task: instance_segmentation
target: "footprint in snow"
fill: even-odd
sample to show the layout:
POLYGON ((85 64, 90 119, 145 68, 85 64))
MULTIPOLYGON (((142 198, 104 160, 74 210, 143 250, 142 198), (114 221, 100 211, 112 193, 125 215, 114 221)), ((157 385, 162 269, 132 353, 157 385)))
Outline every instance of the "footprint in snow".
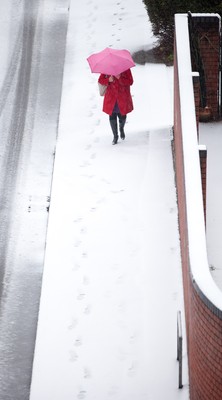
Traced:
POLYGON ((137 342, 137 337, 138 337, 137 333, 134 333, 130 336, 129 341, 131 345, 135 344, 136 340, 137 342))
POLYGON ((118 306, 118 310, 120 312, 118 313, 125 314, 126 310, 127 306, 126 308, 126 303, 125 302, 121 302, 118 306))
POLYGON ((111 193, 116 194, 118 194, 125 191, 125 189, 121 189, 119 190, 112 190, 111 193))
POLYGON ((178 297, 178 293, 176 292, 175 291, 172 295, 174 301, 176 301, 178 297))
POLYGON ((124 361, 127 360, 128 356, 128 354, 124 349, 120 348, 118 352, 118 358, 120 361, 124 361))
POLYGON ((110 180, 109 182, 106 178, 102 178, 101 181, 109 185, 110 184, 110 180))
POLYGON ((87 392, 85 390, 81 390, 78 395, 77 398, 81 400, 81 399, 85 399, 87 392))
POLYGON ((110 396, 116 396, 118 394, 119 390, 120 389, 116 386, 113 386, 109 389, 108 394, 110 396))
POLYGON ((82 339, 81 338, 77 338, 75 341, 74 345, 77 347, 83 346, 82 345, 82 339))
POLYGON ((82 221, 82 217, 79 217, 77 218, 72 222, 77 223, 82 221))
POLYGON ((80 231, 81 234, 86 234, 87 232, 87 228, 86 227, 82 227, 80 231))
POLYGON ((90 281, 89 277, 85 276, 83 278, 83 285, 87 286, 88 284, 89 286, 90 281))
POLYGON ((86 178, 90 179, 94 178, 94 175, 93 175, 84 174, 80 175, 86 178))
POLYGON ((102 204, 106 202, 106 198, 104 197, 100 199, 97 201, 97 204, 102 204))
POLYGON ((89 167, 91 165, 89 161, 85 161, 79 166, 82 168, 89 167))
POLYGON ((122 275, 118 277, 116 281, 116 282, 118 285, 122 285, 123 284, 125 280, 125 276, 123 275, 122 275))
POLYGON ((89 98, 90 101, 94 100, 96 96, 95 97, 95 93, 92 93, 90 97, 89 98))
POLYGON ((73 267, 72 270, 74 272, 78 271, 81 267, 80 266, 77 262, 73 267))
POLYGON ((132 361, 132 362, 129 368, 128 369, 128 373, 127 373, 129 377, 133 377, 136 373, 136 369, 137 369, 135 361, 132 361))
POLYGON ((91 311, 92 308, 90 304, 86 306, 84 310, 84 314, 87 315, 88 315, 92 312, 91 311))
POLYGON ((82 300, 86 297, 86 294, 84 293, 79 293, 77 297, 77 300, 81 301, 82 300))
POLYGON ((69 326, 68 327, 69 330, 71 330, 75 329, 78 324, 78 319, 74 318, 71 322, 69 326))
POLYGON ((84 367, 84 379, 90 379, 91 377, 91 372, 89 368, 88 367, 84 367))
POLYGON ((78 354, 74 351, 73 350, 69 352, 69 361, 72 362, 76 362, 78 359, 78 354))
POLYGON ((75 246, 76 248, 80 246, 81 242, 81 240, 77 239, 76 240, 74 244, 74 248, 75 246))

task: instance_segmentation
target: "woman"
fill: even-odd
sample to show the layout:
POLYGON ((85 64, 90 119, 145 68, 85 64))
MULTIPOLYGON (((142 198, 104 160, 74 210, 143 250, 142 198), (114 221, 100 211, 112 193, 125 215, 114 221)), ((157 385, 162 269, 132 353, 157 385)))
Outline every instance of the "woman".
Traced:
POLYGON ((133 110, 133 104, 131 95, 130 91, 130 87, 133 83, 133 78, 130 69, 116 76, 101 74, 98 80, 99 83, 107 86, 104 98, 103 107, 103 111, 109 115, 109 119, 114 138, 112 143, 113 145, 117 144, 118 140, 118 132, 117 117, 119 121, 120 138, 124 140, 125 138, 124 126, 126 121, 126 115, 133 110))

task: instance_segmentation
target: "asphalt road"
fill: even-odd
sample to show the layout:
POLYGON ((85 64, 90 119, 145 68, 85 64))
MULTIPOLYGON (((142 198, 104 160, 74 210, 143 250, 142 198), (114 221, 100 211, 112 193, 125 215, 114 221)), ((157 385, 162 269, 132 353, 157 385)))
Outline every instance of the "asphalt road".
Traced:
POLYGON ((69 11, 69 0, 9 0, 0 5, 0 38, 1 42, 0 91, 0 355, 0 400, 28 400, 31 375, 43 269, 50 195, 57 136, 67 30, 69 11))

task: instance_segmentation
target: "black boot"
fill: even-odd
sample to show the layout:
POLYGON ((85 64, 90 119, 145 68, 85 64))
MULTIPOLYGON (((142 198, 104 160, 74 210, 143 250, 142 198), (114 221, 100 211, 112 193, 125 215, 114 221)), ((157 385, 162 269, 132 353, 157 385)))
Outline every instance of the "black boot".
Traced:
POLYGON ((110 123, 114 138, 113 139, 112 145, 113 143, 113 145, 117 144, 118 140, 118 131, 117 124, 117 120, 116 116, 115 118, 111 117, 113 118, 110 118, 110 123))
POLYGON ((118 136, 114 136, 112 143, 113 145, 117 144, 118 140, 118 136))
POLYGON ((125 139, 125 135, 124 128, 126 120, 126 115, 124 115, 118 114, 119 120, 119 122, 120 136, 123 141, 125 139))

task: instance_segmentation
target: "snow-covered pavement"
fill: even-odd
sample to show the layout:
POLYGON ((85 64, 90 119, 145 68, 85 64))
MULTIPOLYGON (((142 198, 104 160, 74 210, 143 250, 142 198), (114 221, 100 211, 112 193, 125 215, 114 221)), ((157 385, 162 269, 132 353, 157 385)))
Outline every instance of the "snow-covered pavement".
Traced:
POLYGON ((172 400, 189 398, 186 365, 186 351, 184 347, 184 389, 178 390, 178 365, 176 359, 176 327, 177 311, 181 310, 183 315, 183 296, 177 215, 176 195, 171 147, 172 105, 172 69, 161 65, 136 66, 132 71, 135 80, 132 90, 135 109, 128 117, 125 141, 112 146, 112 137, 107 115, 102 113, 102 100, 99 96, 97 85, 98 75, 91 75, 86 59, 88 55, 105 47, 128 48, 131 52, 152 47, 153 40, 145 8, 141 0, 83 0, 78 8, 71 0, 58 142, 55 162, 42 291, 30 400, 72 400, 76 399, 105 400, 112 398, 116 400, 172 400))

